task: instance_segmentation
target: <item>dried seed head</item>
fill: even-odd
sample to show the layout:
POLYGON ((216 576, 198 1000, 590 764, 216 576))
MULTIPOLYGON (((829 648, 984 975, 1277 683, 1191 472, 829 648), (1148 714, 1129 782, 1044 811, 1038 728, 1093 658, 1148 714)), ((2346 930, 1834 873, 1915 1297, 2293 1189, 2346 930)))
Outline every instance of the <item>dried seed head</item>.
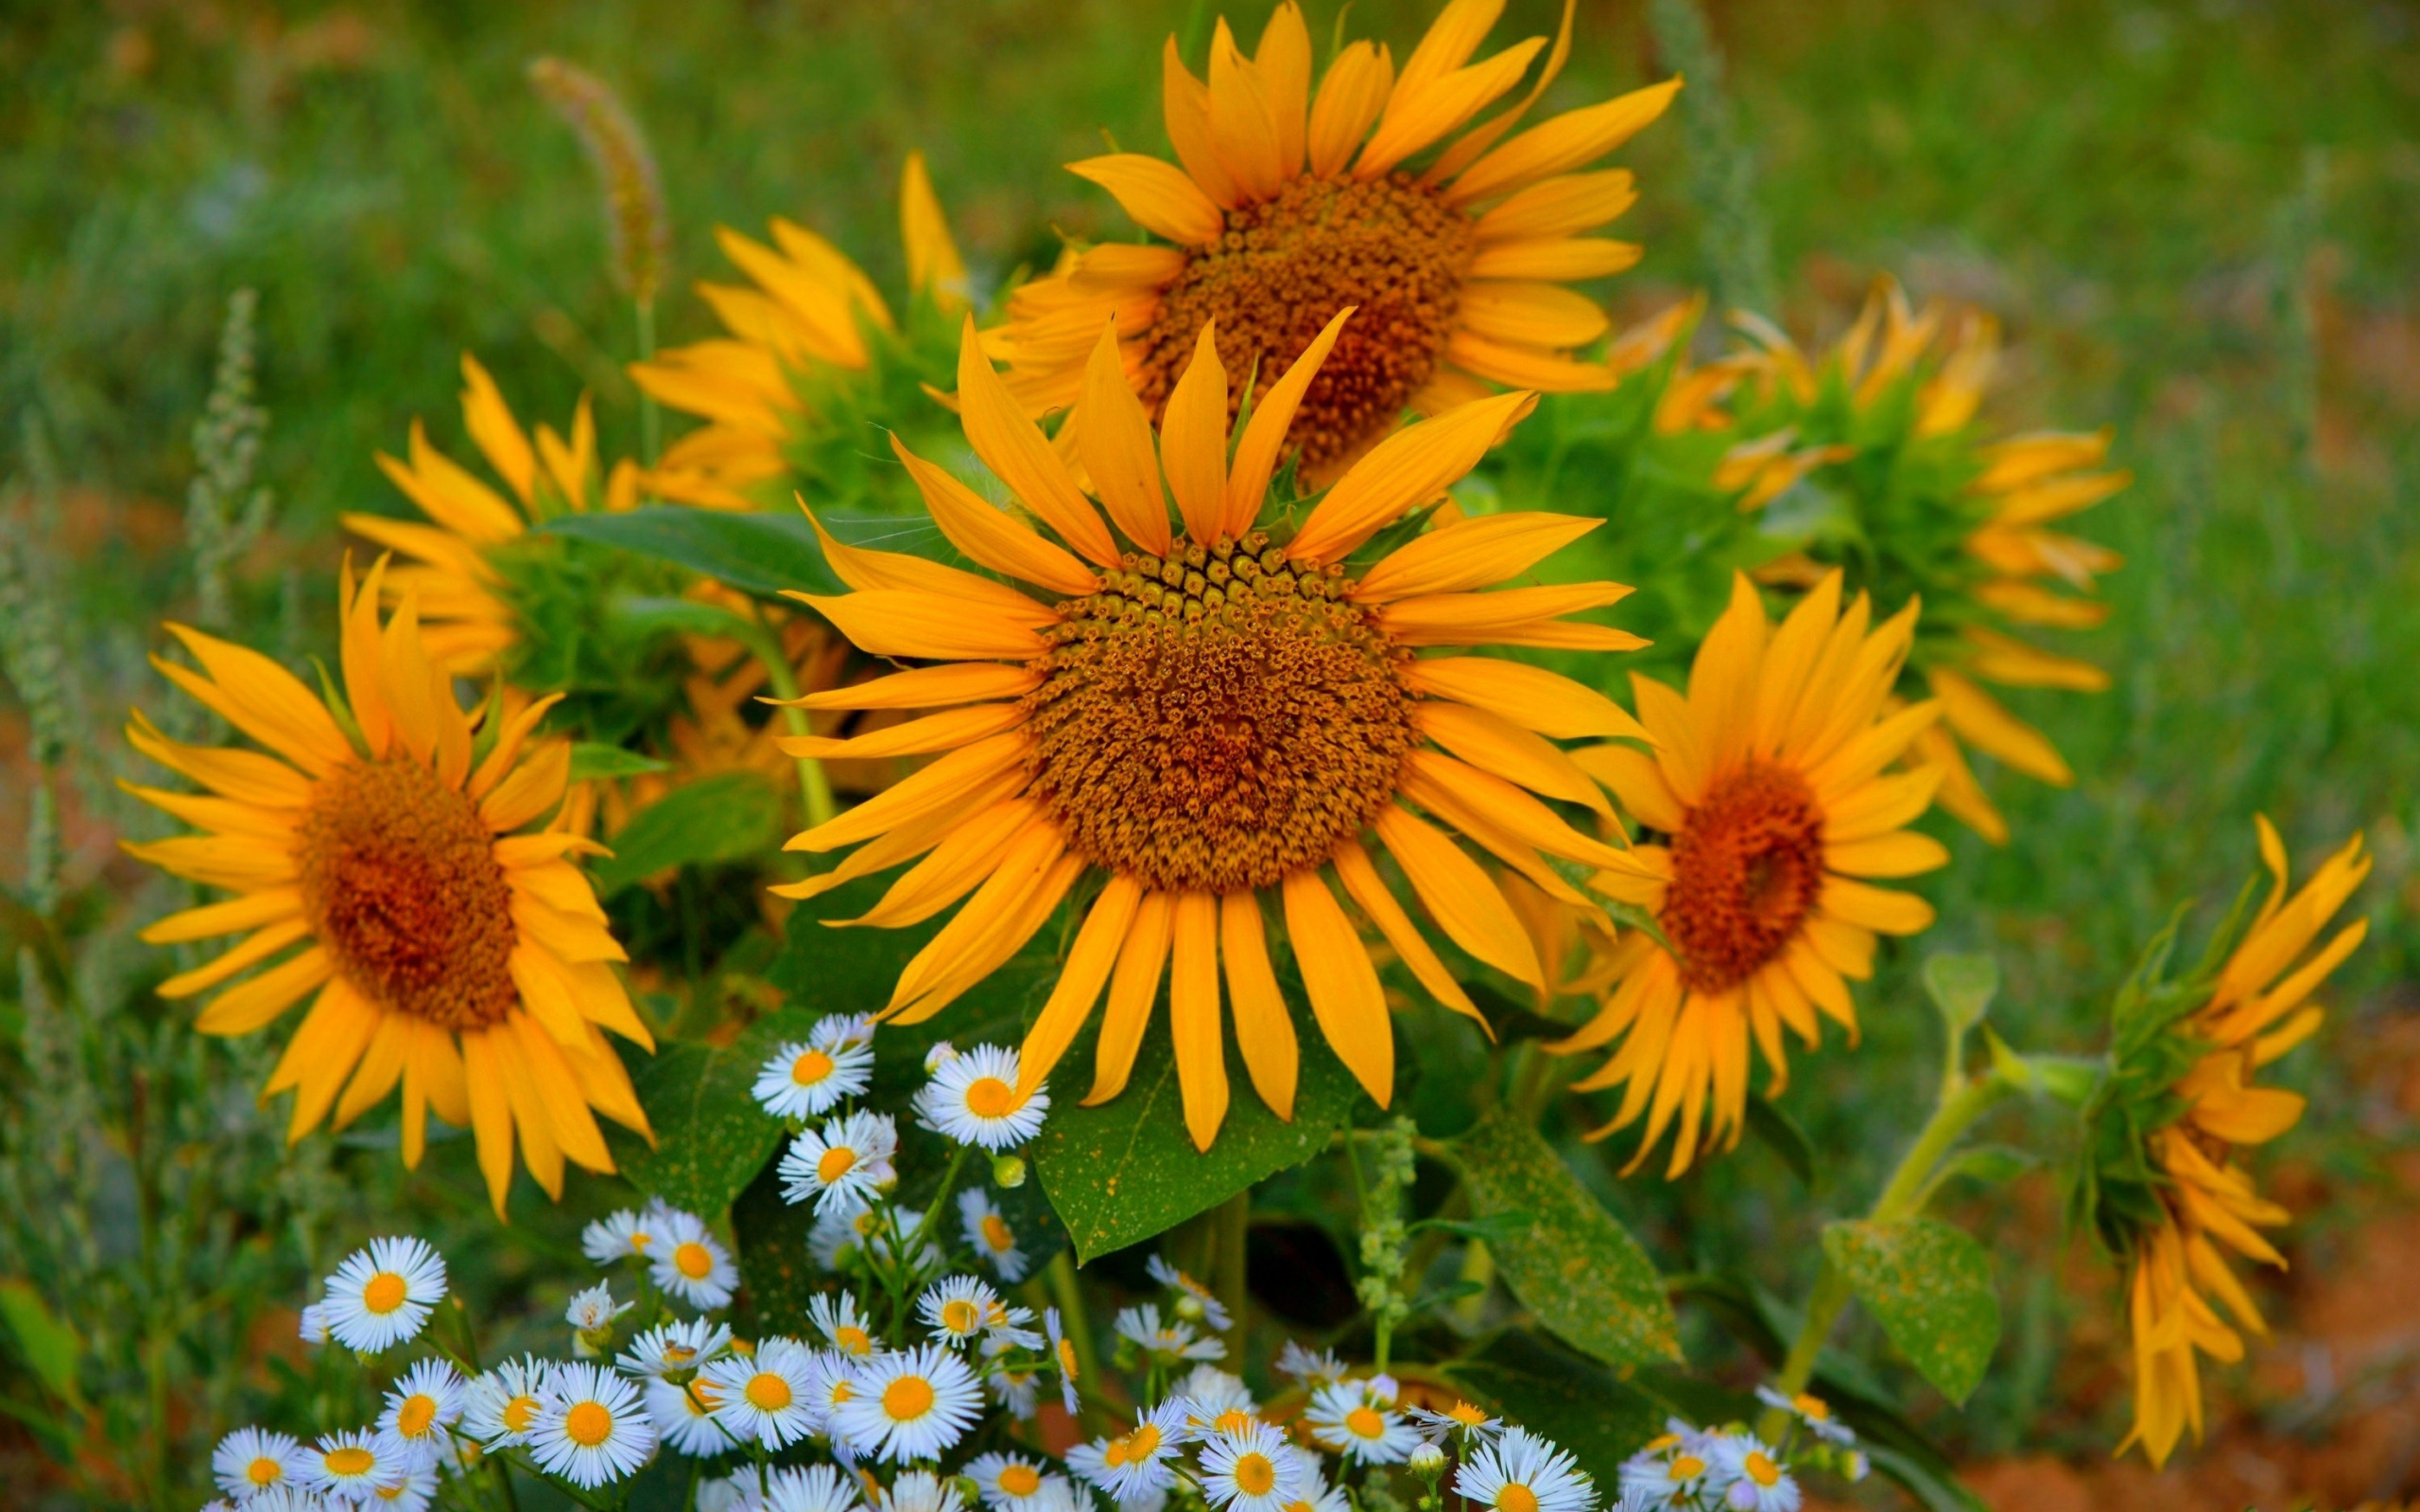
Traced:
POLYGON ((669 221, 655 159, 642 130, 607 83, 578 66, 551 57, 540 57, 528 65, 531 84, 575 131, 599 177, 615 281, 624 293, 642 302, 651 301, 666 277, 669 252, 669 221))

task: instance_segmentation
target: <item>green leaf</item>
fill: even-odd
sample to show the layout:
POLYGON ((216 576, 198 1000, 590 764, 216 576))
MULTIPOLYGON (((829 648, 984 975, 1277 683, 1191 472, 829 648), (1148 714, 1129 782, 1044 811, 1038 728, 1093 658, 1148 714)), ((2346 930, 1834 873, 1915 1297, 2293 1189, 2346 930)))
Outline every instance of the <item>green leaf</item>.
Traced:
POLYGON ((1752 1096, 1746 1101, 1746 1126, 1774 1152, 1811 1192, 1819 1185, 1820 1170, 1812 1143, 1795 1120, 1764 1096, 1752 1096))
POLYGON ((1824 1252, 1907 1360, 1952 1402, 1962 1403, 1979 1382, 1997 1343, 2001 1317, 1991 1255, 1966 1232, 1938 1220, 1921 1217, 1892 1223, 1844 1221, 1828 1224, 1822 1234, 1824 1252))
POLYGON ((1546 1338, 1522 1331, 1502 1334, 1479 1353, 1446 1366, 1452 1379, 1512 1423, 1528 1429, 1570 1452, 1604 1494, 1617 1487, 1620 1463, 1661 1431, 1668 1406, 1651 1393, 1546 1338))
POLYGON ((1996 961, 1988 955, 1938 953, 1927 957, 1920 973, 1927 992, 1948 1025, 1953 1038, 1967 1031, 1983 1020, 2001 982, 1996 961))
POLYGON ((0 1320, 5 1320, 27 1364, 52 1394, 81 1411, 84 1403, 78 1380, 78 1364, 83 1345, 75 1328, 53 1313, 39 1291, 28 1281, 14 1278, 0 1281, 0 1320))
POLYGON ((675 563, 735 589, 761 596, 774 596, 787 590, 834 594, 843 587, 830 569, 810 523, 799 513, 754 513, 664 506, 622 512, 566 514, 544 524, 545 533, 604 544, 675 563))
POLYGON ((614 779, 671 770, 670 765, 620 747, 589 742, 579 742, 572 745, 570 780, 575 782, 595 779, 614 779))
POLYGON ((608 1134, 620 1172, 641 1190, 712 1220, 758 1175, 780 1140, 783 1126, 757 1105, 750 1090, 759 1067, 777 1042, 786 1016, 776 1016, 751 1028, 728 1047, 683 1041, 663 1044, 651 1057, 632 1051, 631 1080, 657 1140, 653 1146, 616 1126, 608 1134))
POLYGON ((1986 1185, 2001 1185, 2040 1165, 2042 1158, 2029 1151, 2009 1145, 1988 1144, 1965 1148, 1943 1167, 1943 1177, 1965 1177, 1986 1185))
POLYGON ((671 867, 740 860, 768 851, 780 843, 783 807, 779 790, 754 772, 727 772, 701 779, 676 788, 634 816, 614 837, 614 855, 598 859, 590 869, 599 897, 608 897, 646 877, 671 867))
MULTIPOLYGON (((1293 1122, 1280 1122, 1254 1094, 1236 1055, 1227 1052, 1231 1107, 1209 1152, 1195 1150, 1184 1123, 1163 993, 1121 1095, 1097 1108, 1078 1106, 1079 1089, 1087 1084, 1095 1031, 1089 1029, 1059 1065, 1050 1117, 1031 1148, 1039 1181, 1072 1238, 1080 1264, 1150 1237, 1325 1149, 1335 1130, 1346 1123, 1360 1092, 1316 1029, 1298 1022, 1301 1065, 1293 1122)), ((1048 981, 1038 982, 1034 1008, 1047 996, 1048 981)))
POLYGON ((1680 1359, 1676 1320, 1661 1280, 1641 1247, 1574 1176, 1536 1130, 1498 1108, 1491 1110, 1456 1143, 1474 1214, 1481 1219, 1499 1213, 1527 1212, 1531 1220, 1516 1237, 1491 1246, 1508 1284, 1546 1327, 1568 1343, 1606 1362, 1618 1365, 1680 1359))
POLYGON ((625 594, 609 599, 605 606, 608 622, 616 634, 635 640, 679 633, 708 637, 747 637, 756 630, 755 623, 721 606, 677 596, 625 594))
POLYGON ((768 1160, 731 1203, 731 1217, 741 1280, 732 1321, 743 1338, 761 1338, 769 1333, 804 1335, 802 1322, 810 1299, 833 1280, 816 1266, 807 1244, 813 1222, 812 1204, 791 1204, 784 1199, 777 1163, 768 1160))

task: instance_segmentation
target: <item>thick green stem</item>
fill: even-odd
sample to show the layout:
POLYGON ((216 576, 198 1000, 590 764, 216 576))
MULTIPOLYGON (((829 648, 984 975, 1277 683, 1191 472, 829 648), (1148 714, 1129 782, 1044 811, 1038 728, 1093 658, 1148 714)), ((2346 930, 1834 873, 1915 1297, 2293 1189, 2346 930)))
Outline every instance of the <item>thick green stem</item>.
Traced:
POLYGON ((1234 1194, 1216 1211, 1214 1273, 1219 1298, 1226 1308, 1230 1319, 1224 1337, 1229 1361, 1239 1362, 1244 1357, 1250 1200, 1248 1188, 1234 1194))
MULTIPOLYGON (((1996 1075, 1969 1079, 1960 1076, 1945 1086, 1933 1114, 1894 1171, 1867 1214, 1870 1223, 1890 1223, 1916 1216, 1932 1188, 1932 1177, 1952 1147, 1981 1116, 2013 1092, 1996 1075)), ((1823 1348, 1852 1294, 1847 1280, 1826 1260, 1807 1301, 1804 1319, 1774 1384, 1783 1396, 1794 1396, 1806 1388, 1823 1348)), ((1768 1408, 1757 1425, 1758 1435, 1772 1443, 1789 1427, 1789 1414, 1782 1408, 1768 1408)))
MULTIPOLYGON (((782 650, 779 636, 764 619, 761 606, 757 608, 758 634, 751 639, 750 647, 767 671, 769 684, 781 703, 779 712, 789 733, 799 738, 813 734, 806 712, 794 704, 801 694, 793 669, 782 650)), ((813 828, 830 820, 838 812, 837 802, 826 773, 817 759, 802 757, 796 760, 808 827, 813 828)))

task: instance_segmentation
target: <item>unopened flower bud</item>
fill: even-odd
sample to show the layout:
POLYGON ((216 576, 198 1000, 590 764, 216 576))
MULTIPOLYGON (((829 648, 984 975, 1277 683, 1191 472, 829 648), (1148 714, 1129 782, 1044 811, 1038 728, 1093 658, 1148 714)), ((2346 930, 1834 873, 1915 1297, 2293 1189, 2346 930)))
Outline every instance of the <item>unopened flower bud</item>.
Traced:
POLYGON ((1433 1482, 1443 1474, 1445 1467, 1445 1456, 1441 1447, 1436 1443, 1424 1441, 1411 1451, 1407 1461, 1408 1469, 1421 1479, 1433 1482))
POLYGON ((994 1183, 1004 1190, 1012 1190, 1023 1186, 1028 1177, 1028 1164, 1022 1157, 1005 1153, 994 1159, 992 1176, 994 1183))

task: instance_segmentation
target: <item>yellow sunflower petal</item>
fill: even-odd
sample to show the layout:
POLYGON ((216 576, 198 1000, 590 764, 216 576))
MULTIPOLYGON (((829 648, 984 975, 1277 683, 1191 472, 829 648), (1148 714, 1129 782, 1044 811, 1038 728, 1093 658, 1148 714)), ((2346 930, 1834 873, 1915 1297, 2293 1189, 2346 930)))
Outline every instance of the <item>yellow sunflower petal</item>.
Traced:
POLYGON ((1282 0, 1264 28, 1253 57, 1277 133, 1277 158, 1283 173, 1290 177, 1303 171, 1312 69, 1312 43, 1301 7, 1293 0, 1282 0))
MULTIPOLYGON (((971 312, 962 325, 958 372, 961 416, 968 443, 1018 499, 1077 552, 1103 568, 1115 567, 1121 559, 1106 526, 1074 481, 1064 462, 1011 394, 983 352, 971 312)), ((1184 176, 1166 163, 1141 159, 1181 180, 1184 176)))
POLYGON ((462 1033, 459 1041, 464 1089, 480 1168, 485 1178, 493 1207, 500 1218, 504 1217, 513 1167, 514 1137, 510 1106, 506 1091, 504 1071, 491 1046, 491 1036, 500 1031, 484 1030, 462 1033))
POLYGON ((1467 763, 1545 796, 1587 806, 1610 816, 1611 809, 1599 788, 1563 751, 1542 738, 1499 716, 1458 703, 1435 701, 1420 704, 1413 717, 1418 730, 1467 763))
POLYGON ((1208 1151, 1230 1106, 1219 985, 1217 897, 1202 891, 1176 895, 1171 916, 1170 1027, 1185 1125, 1197 1150, 1208 1151))
POLYGON ((1077 933, 1051 995, 1028 1030, 1020 1054, 1020 1099, 1036 1091, 1064 1055, 1098 998, 1129 934, 1142 898, 1141 886, 1130 876, 1112 875, 1077 933))
POLYGON ((1047 646, 1031 626, 957 598, 918 591, 885 590, 833 596, 803 594, 796 595, 827 619, 863 651, 875 656, 942 660, 1028 660, 1043 654, 1047 646))
POLYGON ((1472 233, 1482 249, 1500 244, 1547 240, 1575 235, 1619 218, 1636 200, 1635 180, 1628 170, 1613 169, 1565 175, 1523 189, 1478 217, 1472 233))
POLYGON ((1228 404, 1228 378, 1217 352, 1214 319, 1203 322, 1190 359, 1167 401, 1160 432, 1161 470, 1191 540, 1205 544, 1216 541, 1225 513, 1228 404))
POLYGON ((1355 587, 1352 596, 1358 602, 1375 604, 1402 598, 1490 587, 1517 576, 1604 523, 1600 519, 1518 511, 1467 518, 1424 533, 1373 565, 1355 587))
POLYGON ((1820 897, 1820 907, 1833 919, 1882 934, 1910 935, 1921 932, 1934 920, 1932 906, 1917 896, 1870 886, 1840 876, 1826 876, 1820 897))
POLYGON ((503 477, 525 507, 532 501, 538 462, 529 439, 514 417, 493 379, 470 352, 464 352, 459 363, 465 387, 460 397, 465 426, 473 441, 499 476, 503 477))
POLYGON ((1683 85, 1677 77, 1626 94, 1599 105, 1566 112, 1520 133, 1478 161, 1454 180, 1447 198, 1455 204, 1469 204, 1514 190, 1547 178, 1576 170, 1616 149, 1661 115, 1683 85))
POLYGON ((1452 657, 1417 659, 1405 669, 1408 682, 1414 692, 1427 697, 1445 698, 1481 709, 1555 739, 1604 737, 1648 740, 1647 730, 1626 711, 1594 689, 1545 669, 1494 658, 1452 657))
POLYGON ((1019 697, 1040 684, 1040 675, 1023 666, 978 663, 960 663, 917 668, 832 689, 809 693, 794 700, 769 699, 764 701, 815 710, 918 709, 1019 697))
POLYGON ((1288 550, 1291 559, 1323 564, 1340 558, 1409 509, 1438 497, 1454 482, 1464 476, 1534 404, 1535 395, 1517 391, 1467 404, 1389 436, 1345 472, 1308 515, 1288 550))
POLYGON ((1280 1121, 1292 1122, 1299 1070, 1299 1049, 1293 1023, 1268 958, 1265 927, 1256 898, 1251 891, 1226 895, 1220 902, 1220 936, 1229 1000, 1233 1005, 1237 1042, 1256 1093, 1280 1121))
POLYGON ((187 909, 163 918, 141 931, 138 937, 152 945, 184 943, 252 929, 302 914, 301 892, 289 887, 269 889, 211 904, 187 909))
POLYGON ((1365 40, 1349 44, 1335 56, 1322 80, 1308 121, 1306 149, 1309 171, 1318 178, 1332 178, 1340 174, 1379 116, 1394 84, 1392 60, 1385 47, 1365 40))
POLYGON ((1173 906, 1169 895, 1155 892, 1143 894, 1118 954, 1098 1042, 1093 1085, 1081 1102, 1090 1107, 1115 1097, 1124 1089, 1148 1022, 1169 949, 1173 906))
POLYGON ((321 775, 354 756, 352 747, 324 706, 298 679, 265 655, 171 622, 164 627, 197 659, 208 679, 155 657, 152 663, 183 689, 238 729, 312 775, 321 775))
POLYGON ((951 543, 980 566, 1076 597, 1087 594, 1098 588, 1098 576, 1071 552, 1045 539, 981 498, 949 472, 913 454, 894 432, 890 438, 893 453, 908 469, 935 522, 951 543))
POLYGON ((1225 505, 1216 531, 1238 540, 1251 529, 1264 504, 1267 491, 1301 401, 1357 307, 1349 305, 1338 311, 1278 382, 1254 400, 1253 415, 1236 447, 1233 467, 1227 475, 1225 505))
POLYGON ((1511 347, 1575 348, 1598 340, 1610 327, 1610 318, 1600 306, 1582 294, 1556 284, 1540 282, 1487 282, 1473 280, 1463 284, 1456 315, 1461 331, 1511 347))
POLYGON ((1241 54, 1223 17, 1216 23, 1208 61, 1208 103, 1212 139, 1220 162, 1246 200, 1258 200, 1273 197, 1283 185, 1289 170, 1282 158, 1281 133, 1276 112, 1255 65, 1241 54))
POLYGON ((336 967, 326 949, 314 945, 277 966, 219 994, 196 1017, 195 1029, 201 1034, 231 1037, 250 1033, 272 1022, 306 993, 329 981, 336 967))
POLYGON ((927 753, 954 748, 1025 723, 1027 713, 1017 704, 985 704, 966 707, 885 728, 848 740, 823 737, 782 737, 775 744, 786 755, 814 759, 858 759, 927 753))
POLYGON ((1470 955, 1543 992, 1546 980, 1534 946, 1503 894, 1482 869, 1447 838, 1398 806, 1390 803, 1372 823, 1377 836, 1394 857, 1428 914, 1449 939, 1470 955))
POLYGON ((1207 246, 1224 234, 1225 219, 1218 204, 1184 171, 1158 159, 1139 154, 1115 154, 1066 163, 1067 170, 1101 186, 1114 196, 1132 219, 1150 232, 1184 246, 1207 246))
POLYGON ((1441 1004, 1476 1021, 1493 1040, 1494 1030, 1459 983, 1455 980, 1386 886, 1367 854, 1357 842, 1346 841, 1333 858, 1339 878, 1350 898, 1379 931, 1421 985, 1441 1004))
POLYGON ((1927 674, 1933 693, 1942 702, 1945 721, 1962 739, 2027 775, 2057 787, 2072 784, 2073 772, 2048 738, 2016 717, 1965 678, 1946 668, 1935 667, 1927 674))
POLYGON ((1078 452, 1112 522, 1135 544, 1154 555, 1166 555, 1173 540, 1160 470, 1148 418, 1126 375, 1115 323, 1104 327, 1086 368, 1077 438, 1078 452))
POLYGON ((1476 254, 1466 276, 1475 280, 1542 281, 1556 283, 1580 283, 1614 275, 1635 266, 1643 257, 1644 248, 1636 243, 1597 238, 1532 238, 1488 243, 1476 254))
POLYGON ((1176 38, 1171 34, 1163 46, 1162 110, 1171 144, 1187 175, 1215 206, 1232 208, 1243 202, 1240 192, 1213 144, 1209 90, 1184 65, 1176 38))
POLYGON ((1394 1060, 1392 1029, 1380 984, 1367 951, 1315 868, 1287 876, 1282 892, 1288 927, 1315 1019, 1328 1043, 1368 1094, 1383 1108, 1391 1104, 1394 1060))
POLYGON ((964 306, 968 283, 967 269, 951 234, 946 215, 933 188, 923 152, 910 150, 903 166, 900 200, 902 242, 907 255, 908 284, 912 291, 928 293, 944 313, 964 306))

